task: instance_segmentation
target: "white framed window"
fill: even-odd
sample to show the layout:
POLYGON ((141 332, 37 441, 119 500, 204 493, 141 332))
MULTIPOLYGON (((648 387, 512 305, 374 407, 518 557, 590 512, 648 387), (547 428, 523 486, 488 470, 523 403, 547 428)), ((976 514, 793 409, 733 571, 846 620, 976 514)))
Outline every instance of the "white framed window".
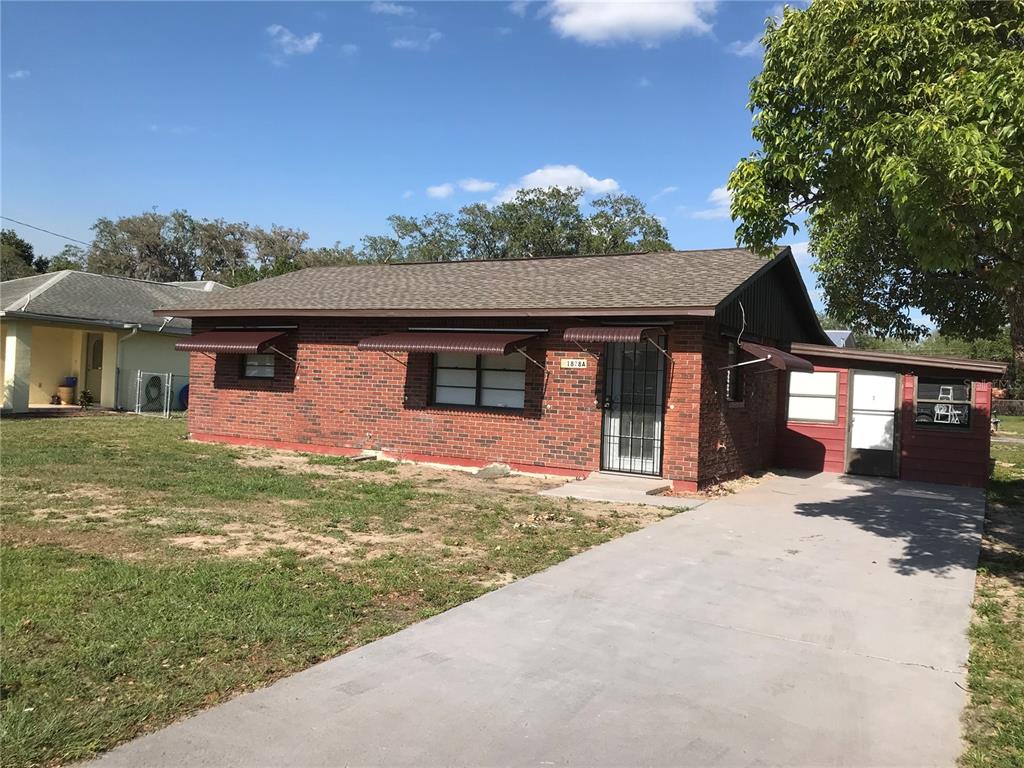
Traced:
POLYGON ((434 375, 433 400, 435 404, 490 408, 520 409, 524 408, 525 392, 525 358, 520 354, 504 355, 477 355, 466 353, 437 353, 434 357, 434 375))
POLYGON ((248 354, 244 355, 243 364, 243 377, 248 378, 274 378, 275 356, 273 353, 259 353, 257 354, 248 354))
POLYGON ((787 421, 836 423, 837 417, 838 373, 834 371, 820 371, 816 372, 790 372, 789 377, 789 391, 787 413, 787 421))

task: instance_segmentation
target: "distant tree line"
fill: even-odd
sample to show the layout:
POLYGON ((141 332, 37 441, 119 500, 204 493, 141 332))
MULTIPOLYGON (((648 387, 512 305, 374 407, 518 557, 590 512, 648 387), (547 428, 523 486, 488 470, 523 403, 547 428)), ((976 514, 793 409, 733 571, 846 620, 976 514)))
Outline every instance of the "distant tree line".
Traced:
POLYGON ((466 206, 456 213, 438 212, 420 217, 395 215, 388 217, 390 233, 363 237, 359 246, 309 247, 307 232, 272 224, 269 230, 243 222, 195 218, 183 209, 167 213, 149 212, 113 219, 100 217, 93 226, 93 242, 87 249, 69 245, 51 258, 35 256, 32 246, 11 230, 3 230, 1 275, 6 279, 62 269, 85 269, 91 272, 160 281, 214 280, 234 286, 308 267, 366 263, 430 262, 476 259, 499 259, 670 250, 667 228, 633 195, 611 194, 592 200, 587 214, 582 209, 582 189, 521 189, 511 200, 491 206, 481 203, 466 206))

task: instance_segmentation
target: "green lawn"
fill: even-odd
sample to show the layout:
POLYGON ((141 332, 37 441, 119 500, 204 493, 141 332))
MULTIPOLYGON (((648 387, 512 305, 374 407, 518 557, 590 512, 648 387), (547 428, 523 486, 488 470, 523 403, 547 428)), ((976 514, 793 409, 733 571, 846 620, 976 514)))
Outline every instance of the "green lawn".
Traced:
POLYGON ((1024 438, 1024 416, 1016 416, 1002 415, 997 417, 1000 421, 999 434, 1014 437, 1024 438))
MULTIPOLYGON (((970 703, 964 717, 967 747, 961 763, 972 768, 1019 768, 1024 765, 1024 444, 992 444, 995 466, 988 492, 988 511, 975 595, 975 617, 970 631, 971 649, 969 668, 970 703)), ((1017 420, 1016 430, 1024 436, 1024 418, 1008 417, 1017 420)))
POLYGON ((544 499, 533 494, 539 481, 522 477, 486 481, 456 472, 186 442, 184 421, 110 416, 3 422, 0 462, 3 535, 0 577, 3 664, 0 673, 0 731, 4 766, 50 765, 86 757, 140 733, 391 632, 657 519, 663 511, 544 499))

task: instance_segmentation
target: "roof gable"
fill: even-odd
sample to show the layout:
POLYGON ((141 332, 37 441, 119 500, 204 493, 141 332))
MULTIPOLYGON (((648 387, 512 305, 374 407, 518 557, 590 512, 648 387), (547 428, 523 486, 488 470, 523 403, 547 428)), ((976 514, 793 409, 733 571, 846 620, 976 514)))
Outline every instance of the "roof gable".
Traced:
POLYGON ((772 261, 766 261, 760 270, 720 303, 716 311, 716 318, 725 330, 740 335, 753 336, 780 342, 803 342, 821 344, 832 343, 821 327, 791 249, 787 246, 772 261))

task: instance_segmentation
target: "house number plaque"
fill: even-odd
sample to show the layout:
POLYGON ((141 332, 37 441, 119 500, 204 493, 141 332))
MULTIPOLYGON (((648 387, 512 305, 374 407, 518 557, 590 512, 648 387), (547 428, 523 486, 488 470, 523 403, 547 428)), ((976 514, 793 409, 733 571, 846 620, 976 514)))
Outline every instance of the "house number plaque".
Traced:
POLYGON ((587 367, 587 360, 584 358, 562 358, 560 364, 563 369, 583 369, 587 367))

